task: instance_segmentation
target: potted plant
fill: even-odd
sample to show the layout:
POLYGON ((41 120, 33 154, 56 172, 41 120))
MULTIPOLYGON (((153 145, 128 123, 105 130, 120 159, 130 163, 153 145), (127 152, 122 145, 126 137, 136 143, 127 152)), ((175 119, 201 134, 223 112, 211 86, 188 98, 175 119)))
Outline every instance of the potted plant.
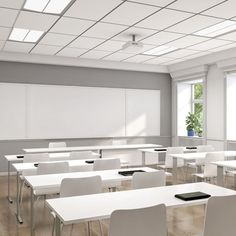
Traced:
POLYGON ((195 114, 189 112, 187 116, 186 117, 186 127, 188 134, 188 136, 194 136, 195 132, 194 133, 195 125, 196 125, 198 120, 195 114))

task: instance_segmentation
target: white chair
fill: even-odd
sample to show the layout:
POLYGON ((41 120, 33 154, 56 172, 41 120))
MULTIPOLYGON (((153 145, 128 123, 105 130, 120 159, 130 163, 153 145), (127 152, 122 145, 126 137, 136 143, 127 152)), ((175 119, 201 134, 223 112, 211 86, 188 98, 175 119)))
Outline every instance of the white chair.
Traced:
MULTIPOLYGON (((223 161, 224 159, 224 153, 222 152, 211 152, 206 154, 205 161, 204 169, 203 173, 198 173, 194 174, 195 177, 200 178, 206 180, 211 180, 217 177, 217 166, 213 164, 212 163, 212 162, 217 161, 223 161)), ((196 181, 196 178, 195 179, 196 181)))
POLYGON ((163 236, 167 236, 166 208, 164 204, 160 205, 138 209, 118 210, 114 211, 111 216, 110 221, 109 236, 163 236))
MULTIPOLYGON (((102 181, 100 176, 91 176, 93 177, 77 178, 66 178, 62 180, 60 188, 60 197, 68 197, 86 195, 101 193, 102 191, 102 181)), ((56 215, 52 212, 53 218, 54 216, 54 221, 52 235, 54 235, 55 225, 55 217, 56 215)), ((100 230, 103 236, 103 232, 100 220, 99 222, 100 230)), ((90 233, 90 225, 88 221, 88 228, 90 233)), ((73 225, 72 223, 71 234, 72 234, 73 229, 73 225)))
POLYGON ((106 158, 108 159, 98 159, 94 160, 94 164, 93 169, 95 171, 105 170, 120 169, 121 167, 120 159, 118 158, 108 158, 110 159, 106 158))
POLYGON ((66 147, 66 145, 67 147, 66 142, 50 142, 49 144, 49 148, 55 148, 66 147))
POLYGON ((69 158, 70 160, 74 160, 89 159, 93 159, 98 158, 99 154, 91 151, 82 151, 78 152, 71 152, 69 158))
POLYGON ((165 186, 166 182, 165 174, 164 170, 159 170, 161 171, 149 172, 138 172, 134 173, 132 180, 132 188, 134 189, 147 188, 156 187, 165 186))
POLYGON ((236 217, 236 195, 232 195, 234 196, 225 196, 211 197, 208 201, 206 209, 206 213, 204 227, 204 231, 203 236, 235 236, 236 234, 236 225, 235 221, 236 217))
MULTIPOLYGON (((195 162, 191 162, 187 163, 186 178, 184 179, 187 179, 187 175, 189 171, 189 168, 193 168, 197 171, 198 167, 199 169, 203 169, 201 168, 203 167, 205 163, 205 159, 204 158, 202 159, 196 159, 195 162)), ((212 145, 200 145, 198 146, 197 147, 196 153, 197 152, 210 152, 214 151, 214 149, 212 145)))
POLYGON ((38 166, 37 171, 37 175, 54 174, 61 173, 65 173, 69 172, 69 163, 67 162, 55 162, 53 163, 39 163, 38 166))

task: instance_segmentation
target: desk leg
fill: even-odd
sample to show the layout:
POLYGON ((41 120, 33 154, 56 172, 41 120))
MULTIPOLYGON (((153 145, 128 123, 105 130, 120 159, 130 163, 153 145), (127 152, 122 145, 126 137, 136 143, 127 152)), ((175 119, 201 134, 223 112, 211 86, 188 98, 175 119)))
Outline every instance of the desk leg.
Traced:
POLYGON ((15 207, 17 207, 16 211, 17 209, 16 216, 18 221, 21 225, 23 222, 23 221, 20 215, 20 205, 19 207, 20 200, 19 191, 19 187, 20 183, 19 183, 20 181, 19 172, 17 171, 16 179, 17 183, 17 193, 16 202, 17 206, 15 207))
POLYGON ((173 184, 177 184, 177 158, 175 157, 173 157, 173 173, 172 174, 173 184))
POLYGON ((11 203, 12 205, 13 201, 10 195, 10 165, 11 167, 10 163, 11 164, 9 160, 8 163, 8 197, 7 198, 10 204, 11 203))
POLYGON ((224 186, 224 168, 221 166, 217 166, 217 185, 222 186, 224 186))
POLYGON ((57 215, 55 221, 55 226, 56 236, 61 236, 61 222, 59 218, 58 217, 57 215))
POLYGON ((103 154, 102 149, 99 149, 99 150, 100 157, 101 159, 103 154))
POLYGON ((35 234, 35 228, 34 213, 34 203, 35 199, 33 191, 33 188, 31 188, 31 210, 30 217, 31 215, 30 221, 31 219, 31 226, 30 224, 31 230, 31 236, 34 236, 35 234))
POLYGON ((146 156, 144 155, 146 155, 144 150, 143 152, 142 150, 142 166, 145 166, 146 162, 146 156))

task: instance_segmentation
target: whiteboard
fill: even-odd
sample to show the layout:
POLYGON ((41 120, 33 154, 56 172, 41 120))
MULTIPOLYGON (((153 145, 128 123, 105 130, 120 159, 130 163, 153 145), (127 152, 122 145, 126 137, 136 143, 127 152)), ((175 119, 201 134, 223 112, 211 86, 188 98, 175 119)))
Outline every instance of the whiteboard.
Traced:
POLYGON ((26 86, 23 84, 16 84, 0 83, 0 107, 1 111, 0 120, 0 139, 4 140, 17 139, 21 139, 26 137, 26 86))
POLYGON ((45 85, 30 85, 28 88, 28 137, 41 139, 48 138, 76 138, 99 137, 106 137, 125 136, 125 92, 123 89, 103 88, 85 87, 45 85))
POLYGON ((132 89, 127 89, 126 92, 126 136, 159 136, 160 134, 160 90, 154 90, 132 89))

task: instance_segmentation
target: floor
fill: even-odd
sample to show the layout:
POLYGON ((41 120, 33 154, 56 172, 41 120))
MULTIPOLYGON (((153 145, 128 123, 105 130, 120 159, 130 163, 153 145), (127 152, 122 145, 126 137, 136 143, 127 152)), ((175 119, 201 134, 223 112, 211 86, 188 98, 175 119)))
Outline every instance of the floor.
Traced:
MULTIPOLYGON (((29 190, 26 190, 24 196, 24 200, 22 204, 22 214, 25 222, 21 225, 17 224, 15 213, 15 204, 9 204, 6 197, 7 193, 7 177, 0 177, 0 236, 30 236, 29 219, 29 211, 30 207, 29 194, 29 190)), ((192 207, 188 207, 179 209, 168 209, 168 236, 200 236, 202 232, 203 228, 204 220, 204 206, 196 206, 192 207)), ((39 199, 36 205, 35 203, 36 221, 36 236, 43 236, 52 235, 52 230, 53 218, 48 209, 45 207, 43 199, 39 199)), ((78 235, 83 236, 87 235, 87 224, 82 223, 74 226, 72 234, 73 236, 78 235)), ((99 228, 97 222, 92 222, 92 235, 90 236, 95 236, 99 235, 99 228)), ((108 234, 109 220, 102 221, 105 236, 109 235, 108 234)), ((15 196, 15 178, 13 175, 11 178, 12 187, 11 191, 13 196, 15 196)), ((67 226, 63 228, 63 235, 69 235, 71 228, 67 226)), ((122 187, 124 191, 129 188, 130 184, 129 182, 125 182, 122 187)))

